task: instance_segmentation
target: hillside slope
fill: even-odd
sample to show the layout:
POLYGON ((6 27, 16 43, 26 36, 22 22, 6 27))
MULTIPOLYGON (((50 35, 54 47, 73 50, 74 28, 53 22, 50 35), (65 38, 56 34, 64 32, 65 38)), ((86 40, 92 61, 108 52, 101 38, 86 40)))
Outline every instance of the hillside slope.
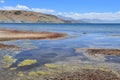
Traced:
POLYGON ((36 12, 27 11, 17 10, 0 10, 0 22, 3 23, 64 23, 65 21, 61 19, 60 19, 57 17, 53 15, 40 13, 36 12))

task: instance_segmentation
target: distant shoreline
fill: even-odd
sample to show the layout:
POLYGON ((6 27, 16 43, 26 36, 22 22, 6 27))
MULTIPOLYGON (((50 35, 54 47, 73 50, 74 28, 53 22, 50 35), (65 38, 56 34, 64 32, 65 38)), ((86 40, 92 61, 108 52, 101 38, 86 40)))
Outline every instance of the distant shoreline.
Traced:
POLYGON ((94 24, 92 25, 97 24, 120 24, 120 23, 0 23, 1 24, 94 24))

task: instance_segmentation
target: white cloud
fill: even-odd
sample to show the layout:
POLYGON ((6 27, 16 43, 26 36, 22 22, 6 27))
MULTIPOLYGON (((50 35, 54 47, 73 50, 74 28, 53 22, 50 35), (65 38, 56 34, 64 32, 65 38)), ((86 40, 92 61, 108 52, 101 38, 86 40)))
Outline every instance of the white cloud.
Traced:
POLYGON ((63 12, 65 13, 59 12, 58 15, 64 15, 65 17, 69 17, 75 19, 95 19, 108 20, 120 20, 120 11, 116 12, 112 12, 100 13, 93 12, 87 13, 80 13, 82 14, 78 13, 70 12, 71 13, 63 12))
POLYGON ((9 6, 5 6, 0 8, 2 10, 28 10, 30 9, 26 6, 18 5, 15 7, 9 6))
POLYGON ((24 10, 29 10, 29 7, 22 5, 17 5, 16 8, 24 10))
POLYGON ((4 3, 5 1, 4 0, 0 0, 0 3, 4 3))
POLYGON ((35 8, 31 8, 27 6, 22 5, 18 5, 14 7, 12 6, 8 6, 0 7, 0 10, 25 10, 38 12, 45 13, 54 13, 55 11, 51 9, 47 9, 35 8))
POLYGON ((45 9, 35 8, 31 8, 32 11, 40 12, 47 13, 51 13, 56 12, 54 10, 50 9, 45 9))

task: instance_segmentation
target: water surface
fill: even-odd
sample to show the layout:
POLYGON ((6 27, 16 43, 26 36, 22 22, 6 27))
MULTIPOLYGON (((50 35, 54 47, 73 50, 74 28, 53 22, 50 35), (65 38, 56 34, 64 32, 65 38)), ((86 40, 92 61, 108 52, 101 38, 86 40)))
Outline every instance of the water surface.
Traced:
MULTIPOLYGON (((41 66, 45 64, 46 63, 53 63, 59 61, 71 61, 71 59, 76 60, 86 61, 97 62, 103 62, 101 61, 97 61, 93 59, 90 58, 83 53, 77 53, 73 50, 76 48, 108 48, 119 49, 120 47, 120 36, 109 36, 107 35, 120 34, 120 24, 0 24, 0 28, 4 28, 21 30, 40 31, 55 32, 59 32, 68 34, 68 36, 66 38, 54 40, 25 40, 7 41, 2 43, 9 44, 14 44, 22 48, 22 51, 15 55, 13 55, 11 51, 8 51, 10 55, 11 55, 18 60, 13 64, 12 63, 11 67, 14 67, 22 61, 26 59, 36 59, 38 63, 31 67, 31 68, 41 66), (80 56, 79 57, 81 58, 75 58, 76 57, 80 56), (71 58, 72 56, 73 58, 71 58)), ((120 57, 114 56, 105 56, 105 58, 104 62, 113 63, 120 63, 120 57)), ((1 53, 4 51, 0 52, 1 53)))

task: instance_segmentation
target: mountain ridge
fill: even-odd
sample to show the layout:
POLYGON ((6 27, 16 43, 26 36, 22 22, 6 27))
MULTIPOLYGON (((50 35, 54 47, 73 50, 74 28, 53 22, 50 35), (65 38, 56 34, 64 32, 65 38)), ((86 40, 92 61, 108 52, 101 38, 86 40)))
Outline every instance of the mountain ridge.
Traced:
POLYGON ((65 20, 63 20, 59 18, 56 16, 49 14, 45 14, 37 12, 28 11, 20 10, 0 10, 0 23, 65 23, 65 20))

